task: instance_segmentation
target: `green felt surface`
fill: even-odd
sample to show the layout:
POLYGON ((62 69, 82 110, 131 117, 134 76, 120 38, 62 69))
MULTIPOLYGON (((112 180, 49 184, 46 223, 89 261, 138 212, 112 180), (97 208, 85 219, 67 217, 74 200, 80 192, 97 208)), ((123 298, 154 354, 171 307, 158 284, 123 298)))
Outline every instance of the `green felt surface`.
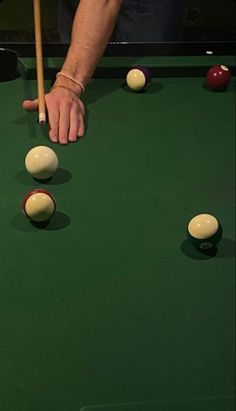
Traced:
POLYGON ((214 398, 207 397, 205 398, 191 399, 187 400, 181 399, 170 401, 158 401, 154 402, 122 404, 104 405, 98 405, 88 407, 84 407, 79 411, 148 411, 200 411, 203 409, 210 411, 221 411, 226 408, 229 411, 235 411, 235 398, 231 396, 223 398, 218 396, 214 398))
MULTIPOLYGON (((203 86, 204 78, 153 78, 152 85, 145 94, 135 94, 122 87, 120 79, 92 81, 85 96, 88 111, 86 136, 82 141, 65 147, 54 145, 47 140, 47 127, 42 129, 37 123, 37 115, 24 113, 21 107, 22 99, 36 95, 36 82, 19 78, 13 81, 0 84, 0 155, 1 171, 0 194, 0 321, 1 327, 0 350, 0 411, 77 411, 95 404, 129 404, 120 411, 165 411, 200 410, 198 402, 190 409, 186 403, 181 409, 176 399, 212 398, 213 402, 201 401, 201 411, 222 410, 231 411, 234 392, 234 268, 235 246, 234 237, 235 79, 225 93, 210 92, 203 86), (27 191, 39 186, 24 171, 24 156, 31 146, 45 143, 56 150, 60 161, 60 171, 46 187, 56 198, 58 211, 46 230, 33 228, 20 211, 21 200, 27 191), (212 213, 222 222, 224 236, 214 257, 205 256, 194 250, 186 241, 186 224, 193 215, 205 211, 212 213), (154 403, 149 408, 135 407, 140 403, 154 403), (160 408, 154 402, 171 402, 160 408)), ((117 407, 100 407, 99 411, 119 411, 117 407)))

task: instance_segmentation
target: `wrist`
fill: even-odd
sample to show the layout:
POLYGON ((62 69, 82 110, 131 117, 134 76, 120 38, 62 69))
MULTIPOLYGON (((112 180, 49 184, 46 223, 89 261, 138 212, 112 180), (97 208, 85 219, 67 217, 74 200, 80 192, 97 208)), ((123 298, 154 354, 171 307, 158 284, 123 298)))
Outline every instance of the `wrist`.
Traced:
POLYGON ((54 87, 58 87, 58 86, 62 87, 67 88, 70 90, 71 90, 76 94, 78 98, 80 98, 82 94, 82 90, 80 86, 74 83, 74 82, 67 78, 60 76, 59 75, 55 81, 54 86, 54 87))

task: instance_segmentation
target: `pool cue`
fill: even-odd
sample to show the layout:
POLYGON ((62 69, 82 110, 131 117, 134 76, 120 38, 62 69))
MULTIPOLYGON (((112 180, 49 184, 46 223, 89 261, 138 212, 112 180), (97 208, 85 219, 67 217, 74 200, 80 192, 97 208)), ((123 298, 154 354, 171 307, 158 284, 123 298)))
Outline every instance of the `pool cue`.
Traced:
POLYGON ((34 0, 34 14, 35 36, 36 59, 37 75, 38 97, 39 124, 44 125, 46 122, 46 110, 45 106, 44 83, 43 63, 42 44, 42 40, 41 19, 40 4, 40 0, 34 0))

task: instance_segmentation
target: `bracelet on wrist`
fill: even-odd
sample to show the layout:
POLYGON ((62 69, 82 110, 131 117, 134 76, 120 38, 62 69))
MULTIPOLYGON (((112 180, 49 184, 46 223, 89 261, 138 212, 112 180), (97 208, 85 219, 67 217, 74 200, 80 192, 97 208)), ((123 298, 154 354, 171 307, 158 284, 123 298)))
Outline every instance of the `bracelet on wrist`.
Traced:
POLYGON ((55 86, 51 87, 50 91, 52 91, 57 88, 61 88, 65 89, 69 91, 75 95, 77 99, 81 99, 79 97, 73 89, 69 87, 62 85, 53 85, 55 86))
POLYGON ((57 77, 62 76, 70 80, 79 86, 80 86, 81 89, 84 94, 85 92, 85 86, 79 81, 73 77, 66 73, 62 71, 61 71, 56 74, 56 78, 59 78, 57 77))

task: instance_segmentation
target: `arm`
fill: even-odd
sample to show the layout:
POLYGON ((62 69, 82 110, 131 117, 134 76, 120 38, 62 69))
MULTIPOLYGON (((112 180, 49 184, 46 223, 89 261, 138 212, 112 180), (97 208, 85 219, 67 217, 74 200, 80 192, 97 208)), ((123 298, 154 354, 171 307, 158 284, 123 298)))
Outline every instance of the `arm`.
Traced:
POLYGON ((123 0, 80 0, 73 24, 71 44, 64 64, 62 70, 76 78, 86 85, 93 73, 103 53, 112 33, 121 4, 123 0))
MULTIPOLYGON (((104 51, 113 30, 122 0, 81 0, 77 10, 73 24, 71 43, 63 66, 62 71, 68 74, 86 85, 91 77, 104 51)), ((80 99, 81 93, 81 88, 71 80, 62 76, 58 76, 54 85, 55 86, 45 97, 48 114, 48 118, 50 127, 49 136, 52 141, 65 144, 69 141, 75 141, 84 134, 84 107, 83 103, 80 99)), ((38 100, 26 101, 22 104, 25 109, 30 111, 38 109, 38 100)))

